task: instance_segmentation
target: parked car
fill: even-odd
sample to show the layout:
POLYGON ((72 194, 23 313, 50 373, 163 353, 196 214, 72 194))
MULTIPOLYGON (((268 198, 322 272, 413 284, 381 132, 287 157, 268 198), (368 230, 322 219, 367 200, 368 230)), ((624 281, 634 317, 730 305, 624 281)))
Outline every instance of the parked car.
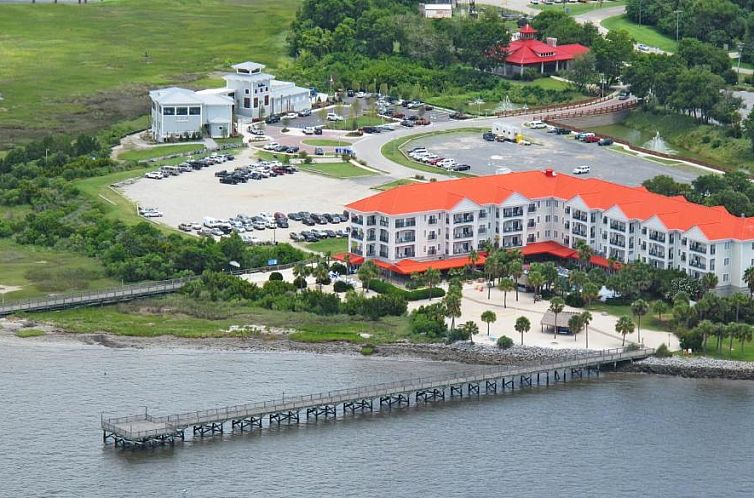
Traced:
POLYGON ((178 225, 178 229, 187 232, 189 232, 193 230, 193 226, 191 224, 187 223, 181 223, 178 225))
POLYGON ((558 127, 559 128, 555 128, 555 133, 558 135, 567 135, 571 133, 571 130, 566 128, 562 128, 558 127))
POLYGON ((322 128, 318 126, 314 128, 314 134, 317 135, 322 135, 323 133, 322 128))
POLYGON ((271 114, 265 119, 265 123, 269 124, 278 123, 280 120, 280 116, 275 114, 271 114))
POLYGON ((298 113, 294 112, 290 112, 285 115, 285 118, 290 119, 294 119, 298 117, 298 113))
POLYGON ((583 141, 586 143, 598 143, 601 139, 601 138, 595 135, 592 135, 584 137, 583 141))
POLYGON ((311 109, 307 108, 308 109, 304 109, 298 112, 298 116, 302 117, 306 117, 311 115, 311 109))
POLYGON ((532 129, 542 129, 547 128, 547 124, 540 120, 533 120, 528 123, 528 127, 532 129))
POLYGON ((431 123, 428 119, 424 118, 420 118, 415 121, 416 126, 417 125, 424 126, 431 124, 431 123))
POLYGON ((487 132, 483 133, 482 137, 485 141, 489 141, 490 142, 495 141, 496 136, 494 133, 490 132, 487 132))
POLYGON ((263 147, 264 150, 271 151, 275 150, 280 144, 276 142, 272 142, 265 144, 263 147))
POLYGON ((459 120, 463 120, 468 119, 472 116, 459 112, 454 112, 448 115, 450 119, 459 120))
POLYGON ((610 138, 603 138, 598 141, 598 145, 601 146, 608 146, 613 144, 615 142, 610 138))
POLYGON ((302 241, 303 239, 303 237, 297 233, 295 232, 291 232, 289 235, 290 238, 294 241, 302 241))
POLYGON ((454 171, 467 171, 471 169, 471 166, 467 164, 458 164, 452 167, 453 172, 454 171))
POLYGON ((345 119, 344 118, 336 113, 332 112, 329 112, 326 117, 327 121, 342 121, 345 119))
POLYGON ((572 171, 572 173, 577 175, 590 173, 591 169, 590 166, 586 165, 576 166, 572 171))
POLYGON ((619 100, 626 100, 629 98, 630 94, 626 90, 622 90, 619 94, 619 100))
POLYGON ((315 128, 312 126, 308 126, 303 129, 303 133, 307 135, 313 135, 315 132, 315 128))
POLYGON ((324 151, 322 147, 315 147, 314 152, 315 155, 324 155, 324 151))
POLYGON ((405 127, 414 127, 414 123, 411 121, 407 120, 403 120, 400 124, 405 127))

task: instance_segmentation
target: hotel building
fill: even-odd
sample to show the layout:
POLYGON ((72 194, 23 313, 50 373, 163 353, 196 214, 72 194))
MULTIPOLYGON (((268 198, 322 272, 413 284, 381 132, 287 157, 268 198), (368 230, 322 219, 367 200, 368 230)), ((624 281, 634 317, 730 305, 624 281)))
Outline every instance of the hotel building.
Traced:
POLYGON ((350 214, 349 246, 353 263, 358 263, 362 258, 373 259, 380 267, 401 274, 408 274, 429 268, 445 269, 467 265, 469 251, 482 249, 487 242, 503 248, 518 248, 526 255, 547 253, 564 258, 577 257, 575 249, 581 241, 594 250, 593 264, 606 266, 609 258, 621 263, 640 261, 657 268, 677 268, 697 278, 706 273, 714 273, 718 278, 718 288, 746 288, 743 276, 745 270, 754 265, 754 218, 735 217, 722 207, 708 207, 688 202, 682 196, 670 197, 652 193, 641 187, 624 186, 593 178, 580 178, 545 170, 406 185, 359 200, 346 206, 350 214))

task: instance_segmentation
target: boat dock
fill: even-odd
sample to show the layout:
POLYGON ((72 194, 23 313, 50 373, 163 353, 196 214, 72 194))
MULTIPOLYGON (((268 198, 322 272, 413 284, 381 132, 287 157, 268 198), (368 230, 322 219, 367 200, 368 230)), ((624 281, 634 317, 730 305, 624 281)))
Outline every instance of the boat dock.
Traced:
POLYGON ((187 436, 199 437, 224 433, 227 428, 232 431, 261 430, 265 424, 300 423, 302 416, 316 420, 337 418, 339 410, 343 415, 398 406, 408 406, 412 403, 439 401, 454 397, 492 395, 517 388, 530 388, 536 385, 565 382, 599 374, 601 367, 645 358, 654 353, 654 349, 648 348, 633 349, 617 348, 574 356, 556 362, 535 364, 524 366, 499 366, 472 372, 466 372, 330 391, 218 408, 159 416, 150 415, 147 409, 141 414, 109 418, 100 417, 104 443, 113 440, 115 447, 146 447, 169 444, 185 440, 187 436))

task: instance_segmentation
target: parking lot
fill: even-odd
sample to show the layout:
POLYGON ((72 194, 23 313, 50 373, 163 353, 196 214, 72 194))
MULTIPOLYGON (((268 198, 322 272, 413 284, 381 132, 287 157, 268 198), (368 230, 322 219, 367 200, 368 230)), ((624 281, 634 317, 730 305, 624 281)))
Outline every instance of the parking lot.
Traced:
POLYGON ((572 135, 559 135, 549 134, 544 130, 523 129, 524 136, 533 143, 529 146, 521 145, 510 142, 487 142, 477 133, 463 133, 425 137, 414 140, 404 146, 405 151, 414 147, 425 147, 430 152, 471 166, 471 173, 479 175, 493 174, 500 169, 507 168, 512 171, 522 171, 551 168, 559 172, 571 174, 574 168, 585 165, 590 167, 591 173, 582 177, 595 177, 627 185, 639 185, 645 180, 661 174, 667 174, 679 181, 690 182, 700 174, 688 168, 665 166, 617 151, 608 147, 602 147, 594 143, 585 143, 575 140, 572 135))
MULTIPOLYGON (((314 213, 341 213, 344 205, 356 199, 375 193, 370 187, 384 182, 383 177, 377 176, 352 180, 329 178, 324 176, 302 172, 266 178, 261 181, 234 184, 224 184, 214 175, 222 170, 231 171, 238 167, 244 167, 255 161, 250 150, 243 150, 234 160, 159 180, 141 178, 129 184, 119 187, 121 191, 138 205, 153 208, 163 214, 158 221, 175 228, 184 223, 201 225, 205 217, 227 220, 241 214, 252 217, 262 213, 289 213, 303 211, 314 213)), ((345 229, 345 223, 330 223, 308 226, 301 221, 289 220, 288 228, 262 229, 254 230, 249 234, 260 241, 290 241, 290 231, 299 233, 313 228, 323 230, 345 229)))

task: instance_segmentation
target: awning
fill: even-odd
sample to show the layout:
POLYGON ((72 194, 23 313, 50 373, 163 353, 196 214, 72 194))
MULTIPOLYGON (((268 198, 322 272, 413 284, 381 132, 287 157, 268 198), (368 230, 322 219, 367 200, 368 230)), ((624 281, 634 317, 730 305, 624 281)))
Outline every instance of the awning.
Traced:
MULTIPOLYGON (((578 251, 567 247, 552 241, 532 243, 524 247, 521 251, 524 256, 529 256, 543 254, 547 254, 564 259, 579 259, 579 255, 578 251)), ((603 256, 593 255, 590 259, 590 264, 608 269, 611 268, 609 260, 603 256)), ((616 261, 611 267, 615 269, 619 269, 623 265, 616 261)))

